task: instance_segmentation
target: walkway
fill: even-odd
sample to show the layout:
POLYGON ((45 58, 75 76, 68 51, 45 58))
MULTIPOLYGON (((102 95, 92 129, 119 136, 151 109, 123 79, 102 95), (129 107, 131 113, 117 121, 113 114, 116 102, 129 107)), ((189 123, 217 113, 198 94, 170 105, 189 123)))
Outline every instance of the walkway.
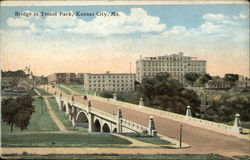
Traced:
POLYGON ((68 132, 68 131, 65 127, 63 123, 59 120, 57 116, 53 110, 49 102, 48 103, 48 98, 47 96, 43 96, 36 90, 35 90, 37 94, 43 97, 46 104, 47 109, 50 116, 55 123, 59 129, 60 131, 64 132, 68 132))

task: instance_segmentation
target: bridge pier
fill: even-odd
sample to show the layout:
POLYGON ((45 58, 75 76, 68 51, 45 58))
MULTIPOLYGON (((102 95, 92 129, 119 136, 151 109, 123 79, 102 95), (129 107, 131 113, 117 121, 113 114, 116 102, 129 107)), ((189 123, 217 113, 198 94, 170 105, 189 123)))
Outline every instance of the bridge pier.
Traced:
POLYGON ((192 115, 191 108, 190 106, 187 106, 186 112, 186 116, 187 118, 191 117, 192 119, 192 115))
POLYGON ((153 116, 150 116, 149 121, 149 135, 153 136, 157 136, 157 132, 155 127, 154 120, 153 116))
POLYGON ((143 107, 144 106, 143 99, 144 98, 140 98, 139 105, 141 107, 143 107))
POLYGON ((91 101, 89 100, 87 105, 88 109, 87 108, 88 116, 88 131, 90 132, 94 132, 94 116, 91 112, 91 106, 92 108, 91 101))
POLYGON ((233 124, 234 130, 235 132, 240 134, 241 132, 242 134, 242 129, 240 119, 240 114, 237 113, 235 116, 234 125, 233 124))

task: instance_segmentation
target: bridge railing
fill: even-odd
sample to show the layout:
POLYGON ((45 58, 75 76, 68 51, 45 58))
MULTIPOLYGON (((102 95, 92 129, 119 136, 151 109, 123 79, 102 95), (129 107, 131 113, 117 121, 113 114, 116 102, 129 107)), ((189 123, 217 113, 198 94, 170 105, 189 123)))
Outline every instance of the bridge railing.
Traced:
POLYGON ((121 120, 121 125, 125 127, 135 131, 138 132, 142 133, 144 131, 148 131, 148 128, 145 127, 134 122, 127 120, 123 118, 121 120))
POLYGON ((113 104, 118 105, 122 107, 129 107, 136 108, 141 110, 150 111, 148 112, 159 114, 163 116, 169 117, 170 119, 177 120, 177 121, 185 123, 203 128, 209 129, 214 131, 218 131, 218 132, 227 134, 228 135, 233 135, 238 134, 238 131, 236 127, 220 123, 218 123, 206 120, 190 117, 188 117, 185 115, 178 114, 166 111, 164 111, 154 108, 147 107, 145 106, 141 106, 134 104, 129 103, 115 100, 111 99, 104 98, 95 96, 94 99, 113 104))
POLYGON ((102 111, 95 108, 91 107, 91 113, 96 114, 94 115, 101 116, 103 118, 113 121, 117 122, 115 121, 117 121, 117 117, 115 115, 102 111))

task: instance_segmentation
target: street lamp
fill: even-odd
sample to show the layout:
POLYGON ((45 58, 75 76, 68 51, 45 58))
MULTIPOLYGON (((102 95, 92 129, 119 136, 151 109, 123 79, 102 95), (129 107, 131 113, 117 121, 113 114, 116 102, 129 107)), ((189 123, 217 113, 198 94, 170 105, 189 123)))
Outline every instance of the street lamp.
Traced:
POLYGON ((42 96, 40 96, 40 100, 41 108, 41 113, 43 113, 43 109, 42 100, 43 100, 42 96))
POLYGON ((207 119, 207 112, 206 114, 207 110, 207 104, 208 106, 207 97, 207 91, 205 89, 205 106, 204 119, 207 119))
POLYGON ((180 147, 181 149, 182 147, 182 133, 183 127, 184 126, 180 125, 180 145, 179 143, 180 147))

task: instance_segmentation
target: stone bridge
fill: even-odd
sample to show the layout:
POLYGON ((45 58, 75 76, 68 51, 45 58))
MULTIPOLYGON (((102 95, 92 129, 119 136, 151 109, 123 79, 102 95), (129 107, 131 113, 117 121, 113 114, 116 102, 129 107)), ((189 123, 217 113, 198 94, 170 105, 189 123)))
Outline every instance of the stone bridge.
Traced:
POLYGON ((151 135, 152 136, 156 136, 157 132, 154 124, 154 120, 152 116, 149 117, 149 123, 148 128, 134 122, 128 120, 122 117, 122 112, 121 108, 116 109, 118 110, 116 115, 111 113, 105 112, 92 107, 91 102, 90 100, 84 100, 84 103, 81 103, 74 101, 74 96, 71 96, 71 98, 67 98, 62 96, 62 94, 58 95, 57 95, 55 91, 55 97, 58 104, 60 110, 65 112, 66 116, 72 121, 72 125, 75 127, 77 126, 84 127, 88 128, 89 132, 111 132, 115 133, 134 132, 151 135))

